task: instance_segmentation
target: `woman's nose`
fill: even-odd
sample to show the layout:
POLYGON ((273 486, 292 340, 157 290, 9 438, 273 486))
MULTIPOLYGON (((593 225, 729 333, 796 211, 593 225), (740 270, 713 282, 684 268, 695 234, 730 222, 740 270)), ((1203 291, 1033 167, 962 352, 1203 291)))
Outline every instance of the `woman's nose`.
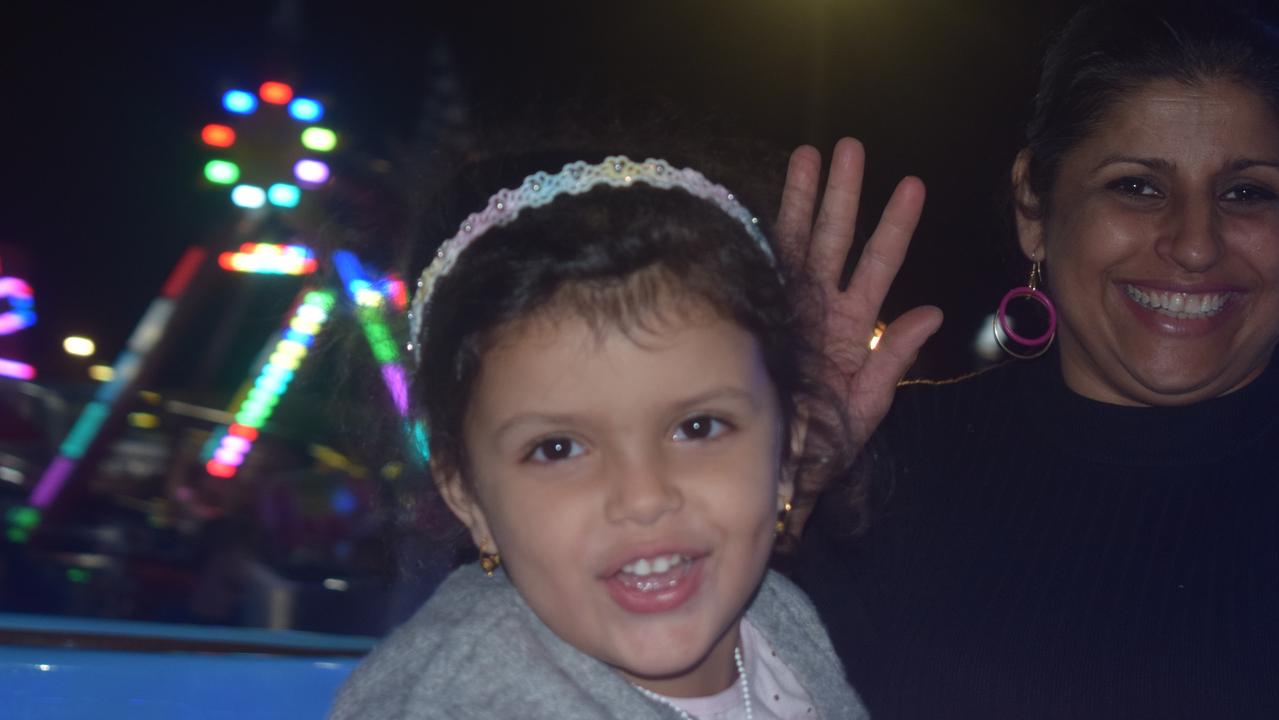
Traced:
POLYGON ((1160 253, 1185 270, 1196 273, 1208 270, 1220 260, 1224 246, 1221 229, 1221 220, 1212 199, 1203 198, 1186 200, 1173 209, 1158 243, 1160 253))

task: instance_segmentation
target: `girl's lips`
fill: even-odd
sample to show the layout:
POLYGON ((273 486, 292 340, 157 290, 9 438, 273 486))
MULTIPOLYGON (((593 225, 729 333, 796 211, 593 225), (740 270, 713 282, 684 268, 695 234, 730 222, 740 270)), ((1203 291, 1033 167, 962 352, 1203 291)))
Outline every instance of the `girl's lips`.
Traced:
POLYGON ((650 573, 642 576, 620 569, 603 580, 610 595, 617 604, 627 611, 642 614, 652 614, 672 611, 683 605, 695 595, 701 584, 705 563, 705 555, 687 559, 660 573, 650 573))

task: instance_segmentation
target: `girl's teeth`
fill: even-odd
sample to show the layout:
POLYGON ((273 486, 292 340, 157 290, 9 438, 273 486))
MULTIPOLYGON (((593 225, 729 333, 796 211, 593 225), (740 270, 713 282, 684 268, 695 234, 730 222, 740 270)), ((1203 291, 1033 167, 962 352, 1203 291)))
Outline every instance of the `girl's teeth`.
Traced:
POLYGON ((679 553, 665 556, 659 556, 652 558, 643 558, 623 566, 622 571, 626 573, 640 577, 644 577, 654 573, 659 574, 665 573, 685 560, 679 553))
POLYGON ((1165 315, 1181 319, 1208 317, 1219 313, 1224 306, 1235 294, 1231 293, 1209 293, 1197 294, 1144 290, 1128 284, 1125 288, 1128 296, 1142 306, 1165 315))

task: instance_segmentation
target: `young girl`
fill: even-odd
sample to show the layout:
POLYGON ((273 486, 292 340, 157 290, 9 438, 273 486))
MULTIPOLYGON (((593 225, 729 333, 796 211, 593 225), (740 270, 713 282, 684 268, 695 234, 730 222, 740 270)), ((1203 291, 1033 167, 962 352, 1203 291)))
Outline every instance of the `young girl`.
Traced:
POLYGON ((838 464, 831 433, 800 355, 803 344, 782 275, 757 221, 729 192, 698 173, 659 161, 612 157, 597 165, 575 161, 554 174, 538 173, 497 194, 444 244, 420 280, 410 316, 418 365, 413 392, 430 431, 431 472, 448 506, 468 529, 481 560, 454 572, 420 611, 375 650, 343 686, 331 718, 857 718, 865 715, 806 597, 765 567, 797 486, 807 487, 812 473, 838 464))

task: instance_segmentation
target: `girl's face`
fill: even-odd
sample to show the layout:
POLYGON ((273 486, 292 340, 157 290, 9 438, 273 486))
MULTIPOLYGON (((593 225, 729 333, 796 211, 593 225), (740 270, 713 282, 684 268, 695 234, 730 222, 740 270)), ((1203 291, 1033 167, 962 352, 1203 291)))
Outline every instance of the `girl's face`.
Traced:
POLYGON ((594 328, 572 311, 550 312, 505 329, 486 355, 465 420, 464 434, 470 466, 469 489, 457 476, 444 479, 445 496, 483 550, 499 550, 505 570, 531 608, 559 637, 649 689, 675 696, 712 694, 731 684, 739 617, 766 569, 781 499, 790 497, 790 486, 781 479, 782 423, 775 392, 752 334, 702 307, 678 307, 667 301, 645 329, 594 328))
MULTIPOLYGON (((1157 80, 1130 94, 1111 109, 1096 131, 1064 156, 1053 192, 1050 215, 1045 219, 1019 217, 1020 240, 1028 257, 1044 260, 1048 284, 1059 311, 1062 366, 1067 384, 1078 393, 1105 402, 1133 405, 1178 405, 1229 393, 1254 379, 1268 363, 1279 333, 1279 117, 1260 95, 1236 84, 1213 80, 1191 85, 1157 80)), ((1025 157, 1019 159, 1014 181, 1025 178, 1025 157)))

